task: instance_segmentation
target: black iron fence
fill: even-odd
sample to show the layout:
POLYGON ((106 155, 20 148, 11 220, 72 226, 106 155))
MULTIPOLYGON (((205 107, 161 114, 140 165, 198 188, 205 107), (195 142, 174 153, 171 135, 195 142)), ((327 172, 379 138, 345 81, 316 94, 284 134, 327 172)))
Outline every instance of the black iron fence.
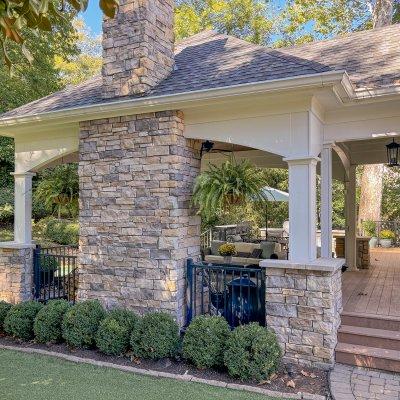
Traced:
POLYGON ((63 246, 41 248, 41 246, 37 246, 34 251, 34 297, 37 301, 46 302, 53 299, 65 299, 71 302, 75 301, 77 286, 77 249, 73 247, 63 246))
POLYGON ((187 326, 195 316, 202 315, 216 315, 223 316, 232 328, 239 325, 251 322, 258 322, 265 327, 265 270, 255 266, 246 267, 235 265, 223 265, 207 264, 200 262, 195 264, 192 259, 187 259, 187 326))

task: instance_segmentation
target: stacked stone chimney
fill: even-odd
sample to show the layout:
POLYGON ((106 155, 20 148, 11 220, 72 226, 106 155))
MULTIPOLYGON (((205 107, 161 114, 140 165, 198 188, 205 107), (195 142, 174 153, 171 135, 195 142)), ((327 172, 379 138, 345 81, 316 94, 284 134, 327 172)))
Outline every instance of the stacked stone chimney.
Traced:
POLYGON ((118 12, 115 18, 105 18, 103 24, 103 98, 107 99, 111 98, 145 93, 155 86, 169 75, 173 69, 174 61, 174 43, 173 24, 174 0, 121 0, 118 12))
MULTIPOLYGON (((190 206, 193 183, 199 172, 200 164, 198 146, 184 136, 184 114, 178 110, 164 110, 145 114, 123 115, 82 122, 80 126, 80 246, 78 299, 99 299, 107 308, 122 307, 143 313, 153 310, 164 310, 174 315, 180 324, 184 324, 185 310, 185 265, 187 258, 196 258, 200 253, 200 220, 190 206)), ((104 39, 103 96, 108 98, 145 93, 169 75, 173 68, 173 0, 122 0, 118 15, 114 20, 108 19, 104 21, 104 39)))

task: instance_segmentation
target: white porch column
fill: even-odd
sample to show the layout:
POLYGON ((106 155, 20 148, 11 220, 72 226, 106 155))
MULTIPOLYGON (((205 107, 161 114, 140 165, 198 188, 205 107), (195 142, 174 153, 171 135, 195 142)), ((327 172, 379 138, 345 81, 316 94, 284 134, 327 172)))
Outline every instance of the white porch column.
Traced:
POLYGON ((328 143, 323 145, 323 148, 321 154, 321 256, 324 258, 332 258, 332 149, 333 143, 328 143))
POLYGON ((356 247, 356 229, 357 223, 356 200, 356 165, 350 165, 349 170, 348 176, 348 180, 346 183, 345 206, 346 214, 345 248, 346 264, 349 270, 357 270, 357 265, 356 260, 357 256, 356 247))
POLYGON ((29 172, 24 173, 12 173, 15 180, 15 193, 14 216, 14 242, 21 244, 31 244, 32 242, 32 177, 36 174, 29 172))
POLYGON ((289 192, 290 196, 289 201, 289 260, 295 262, 307 262, 316 260, 316 165, 320 158, 314 157, 305 157, 307 158, 287 159, 283 159, 288 162, 289 170, 289 192))

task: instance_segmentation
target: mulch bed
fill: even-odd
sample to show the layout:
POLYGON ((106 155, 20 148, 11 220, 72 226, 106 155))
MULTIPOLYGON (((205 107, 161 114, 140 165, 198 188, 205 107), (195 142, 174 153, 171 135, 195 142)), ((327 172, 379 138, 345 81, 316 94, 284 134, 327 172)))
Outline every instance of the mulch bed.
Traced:
POLYGON ((33 342, 25 342, 1 335, 0 336, 0 344, 30 348, 41 349, 99 361, 107 362, 125 366, 132 366, 136 368, 159 371, 182 375, 186 373, 207 380, 215 380, 230 383, 241 383, 270 390, 288 393, 295 393, 302 392, 321 395, 329 397, 328 372, 317 369, 294 366, 287 367, 281 366, 278 371, 270 380, 262 382, 240 382, 228 376, 227 372, 212 370, 199 370, 182 360, 176 359, 164 359, 156 361, 140 359, 134 359, 127 356, 122 357, 110 356, 104 354, 96 350, 78 349, 71 349, 65 344, 54 344, 44 345, 33 342))

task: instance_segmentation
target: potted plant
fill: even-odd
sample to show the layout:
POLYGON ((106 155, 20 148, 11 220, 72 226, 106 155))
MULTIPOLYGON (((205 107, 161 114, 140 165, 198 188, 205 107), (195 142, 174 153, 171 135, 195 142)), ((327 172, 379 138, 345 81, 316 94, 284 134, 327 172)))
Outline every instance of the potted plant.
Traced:
POLYGON ((393 241, 395 238, 395 234, 393 231, 389 230, 382 230, 380 234, 380 243, 382 247, 386 248, 390 248, 392 245, 393 241))
POLYGON ((235 158, 231 157, 219 166, 212 164, 208 164, 208 169, 201 173, 197 178, 194 187, 192 201, 195 206, 199 208, 199 213, 206 219, 215 215, 220 211, 228 210, 231 206, 243 204, 246 200, 255 201, 266 201, 266 196, 261 190, 267 183, 265 175, 261 169, 254 167, 247 159, 236 163, 235 158))
POLYGON ((229 264, 230 263, 232 262, 232 256, 236 255, 236 248, 234 244, 228 243, 224 243, 226 244, 221 245, 218 250, 219 254, 224 257, 224 262, 229 264))
POLYGON ((378 239, 376 236, 376 222, 371 220, 365 220, 367 221, 363 221, 362 225, 364 232, 365 235, 371 238, 369 242, 369 246, 370 248, 374 248, 376 247, 378 243, 378 239))

